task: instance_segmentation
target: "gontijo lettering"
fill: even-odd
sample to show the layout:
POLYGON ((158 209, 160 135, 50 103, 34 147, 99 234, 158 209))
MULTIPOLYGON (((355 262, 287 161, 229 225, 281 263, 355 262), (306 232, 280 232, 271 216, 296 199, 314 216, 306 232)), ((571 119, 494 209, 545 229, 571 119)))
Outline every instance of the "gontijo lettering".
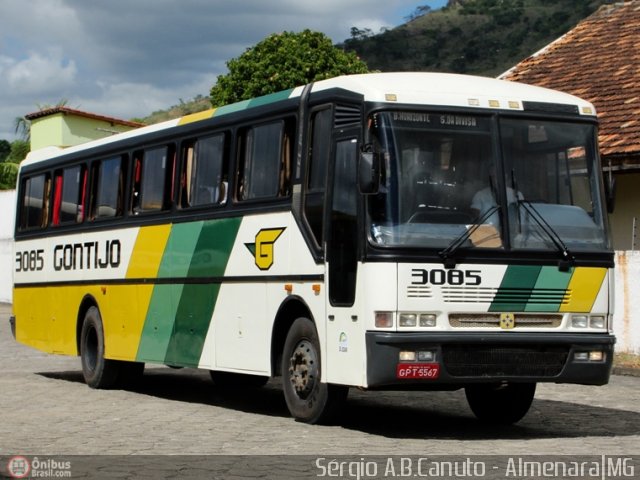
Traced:
POLYGON ((54 247, 53 256, 53 266, 56 271, 65 270, 82 270, 116 268, 120 265, 121 259, 121 245, 120 241, 116 239, 103 242, 96 241, 90 242, 67 244, 59 244, 54 247))

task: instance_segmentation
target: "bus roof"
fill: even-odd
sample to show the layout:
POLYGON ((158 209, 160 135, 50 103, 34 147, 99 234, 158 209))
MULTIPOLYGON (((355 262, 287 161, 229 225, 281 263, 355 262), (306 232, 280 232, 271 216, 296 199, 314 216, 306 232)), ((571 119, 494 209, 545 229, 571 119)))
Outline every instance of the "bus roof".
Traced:
POLYGON ((313 92, 337 87, 363 94, 366 101, 405 104, 470 107, 512 110, 523 110, 523 102, 534 102, 554 104, 576 107, 581 115, 595 116, 595 109, 592 104, 575 96, 561 92, 531 85, 485 77, 443 73, 413 72, 401 72, 397 73, 379 73, 343 76, 314 83, 313 92))
MULTIPOLYGON (((541 87, 490 78, 456 74, 417 72, 400 72, 396 73, 376 73, 341 76, 313 83, 311 92, 319 92, 335 88, 347 90, 364 96, 365 101, 380 103, 404 105, 425 105, 519 111, 524 110, 523 102, 554 104, 576 108, 581 115, 595 116, 595 109, 592 104, 575 96, 541 87)), ((216 108, 133 130, 68 148, 48 147, 30 152, 21 166, 25 166, 47 159, 109 144, 121 140, 134 138, 145 134, 249 109, 283 100, 301 96, 304 86, 216 108)))

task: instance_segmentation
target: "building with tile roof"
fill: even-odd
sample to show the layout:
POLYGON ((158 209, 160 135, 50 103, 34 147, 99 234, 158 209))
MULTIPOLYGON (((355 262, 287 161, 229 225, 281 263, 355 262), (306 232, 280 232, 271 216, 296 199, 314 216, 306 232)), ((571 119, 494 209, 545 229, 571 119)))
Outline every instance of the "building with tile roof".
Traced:
POLYGON ((27 115, 24 117, 31 122, 31 151, 50 146, 55 146, 63 148, 106 137, 145 126, 139 123, 115 118, 61 106, 44 109, 27 115))
POLYGON ((566 34, 503 74, 500 78, 552 88, 576 95, 595 104, 600 124, 599 133, 599 146, 604 170, 613 172, 617 184, 616 209, 611 218, 615 250, 640 250, 640 144, 640 0, 628 0, 605 5, 566 34))

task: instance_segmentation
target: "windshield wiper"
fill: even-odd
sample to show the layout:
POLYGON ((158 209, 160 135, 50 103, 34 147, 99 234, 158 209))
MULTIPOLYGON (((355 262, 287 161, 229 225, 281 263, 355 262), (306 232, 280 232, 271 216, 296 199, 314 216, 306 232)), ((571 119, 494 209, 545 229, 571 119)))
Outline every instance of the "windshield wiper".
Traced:
POLYGON ((482 215, 467 229, 455 239, 444 249, 438 253, 444 264, 445 268, 455 268, 456 264, 455 258, 453 257, 456 252, 473 234, 478 228, 484 224, 486 220, 492 216, 496 212, 500 210, 500 206, 496 205, 489 209, 482 215))
POLYGON ((518 208, 518 228, 521 228, 520 208, 523 207, 532 219, 539 225, 542 230, 553 243, 562 257, 558 264, 559 271, 568 271, 571 266, 575 263, 575 258, 560 236, 555 230, 544 218, 528 199, 527 201, 517 188, 517 184, 513 168, 511 174, 513 193, 515 197, 518 208))
POLYGON ((575 258, 560 236, 555 230, 544 218, 534 206, 531 202, 525 199, 517 199, 518 208, 522 206, 533 220, 537 223, 556 247, 562 257, 558 265, 559 270, 564 271, 568 271, 570 267, 575 263, 575 258))

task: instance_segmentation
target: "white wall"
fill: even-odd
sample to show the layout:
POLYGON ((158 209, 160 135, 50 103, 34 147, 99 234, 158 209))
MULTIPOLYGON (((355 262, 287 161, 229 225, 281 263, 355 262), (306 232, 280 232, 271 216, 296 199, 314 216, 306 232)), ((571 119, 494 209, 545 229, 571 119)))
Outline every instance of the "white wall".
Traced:
POLYGON ((640 251, 617 251, 616 255, 614 332, 617 338, 616 351, 640 354, 640 251))
MULTIPOLYGON (((617 337, 616 351, 640 354, 640 251, 616 251, 614 332, 617 337)), ((13 266, 12 241, 15 213, 15 191, 0 191, 0 302, 12 303, 12 278, 13 266)))
POLYGON ((10 303, 12 299, 12 279, 13 265, 12 242, 15 213, 15 201, 16 193, 14 189, 7 191, 0 191, 0 302, 10 303))

